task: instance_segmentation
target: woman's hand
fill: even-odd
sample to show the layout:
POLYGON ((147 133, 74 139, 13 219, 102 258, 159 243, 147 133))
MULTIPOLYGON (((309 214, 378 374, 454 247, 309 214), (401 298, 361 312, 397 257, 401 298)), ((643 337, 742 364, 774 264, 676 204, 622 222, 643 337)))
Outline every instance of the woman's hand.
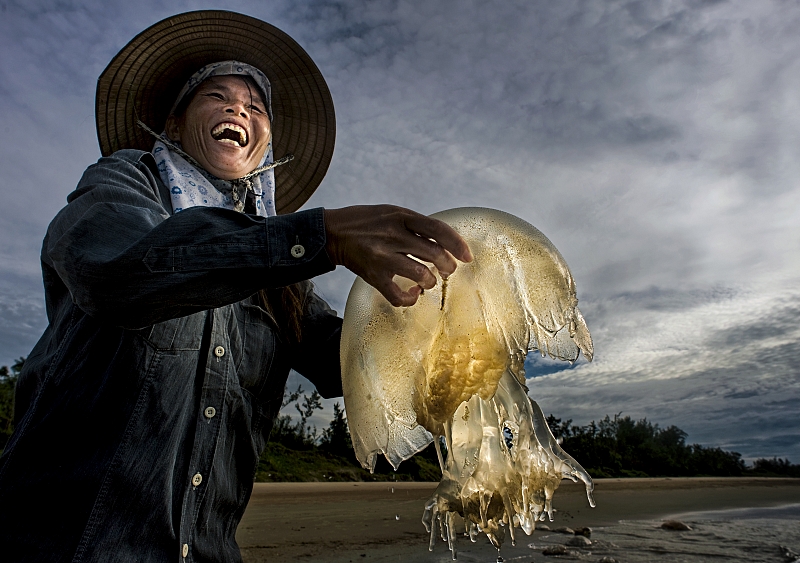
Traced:
POLYGON ((445 278, 454 272, 457 266, 457 259, 463 262, 470 262, 473 257, 466 242, 449 226, 443 222, 400 207, 388 205, 358 206, 324 210, 327 237, 326 248, 329 257, 335 264, 345 266, 378 290, 393 306, 409 306, 414 304, 422 290, 434 288, 437 278, 426 265, 414 260, 410 256, 434 265, 441 275, 445 278), (394 274, 418 283, 407 291, 402 291, 393 280, 394 274))

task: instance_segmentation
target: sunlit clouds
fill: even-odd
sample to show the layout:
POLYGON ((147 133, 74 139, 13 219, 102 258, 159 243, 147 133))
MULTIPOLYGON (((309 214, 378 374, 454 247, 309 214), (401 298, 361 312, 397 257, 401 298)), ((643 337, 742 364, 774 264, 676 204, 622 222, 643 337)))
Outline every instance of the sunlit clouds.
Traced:
MULTIPOLYGON (((618 412, 687 430, 688 441, 733 449, 748 457, 800 457, 800 368, 800 181, 800 6, 786 1, 700 1, 505 2, 271 1, 216 2, 214 6, 262 18, 292 35, 314 58, 329 84, 337 110, 337 144, 328 176, 306 207, 389 202, 428 213, 459 206, 488 206, 516 214, 542 230, 562 253, 576 278, 580 305, 595 341, 596 361, 569 367, 529 364, 531 393, 546 412, 583 424, 618 412)), ((86 168, 99 157, 93 118, 95 81, 115 52, 142 29, 176 12, 210 7, 192 2, 27 2, 3 1, 0 22, 0 159, 1 179, 0 366, 28 353, 46 324, 38 257, 44 230, 86 168)), ((353 275, 340 271, 316 280, 319 289, 341 314, 353 275)))

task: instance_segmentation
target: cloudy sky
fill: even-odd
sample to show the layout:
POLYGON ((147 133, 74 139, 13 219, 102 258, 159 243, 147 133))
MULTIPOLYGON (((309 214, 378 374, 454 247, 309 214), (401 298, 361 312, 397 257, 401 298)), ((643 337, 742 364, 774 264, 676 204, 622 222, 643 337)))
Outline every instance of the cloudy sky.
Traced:
MULTIPOLYGON (((0 366, 28 353, 45 326, 38 254, 44 230, 87 166, 99 157, 93 118, 95 80, 114 54, 139 31, 170 15, 191 9, 225 8, 264 19, 289 33, 311 54, 329 83, 337 109, 337 146, 327 178, 306 207, 390 202, 428 213, 457 206, 487 206, 512 212, 540 228, 563 253, 576 278, 581 308, 594 337, 596 360, 571 367, 532 359, 529 368, 531 394, 547 412, 582 424, 617 412, 686 430, 690 441, 735 450, 747 458, 781 456, 800 463, 800 35, 800 3, 784 0, 511 1, 255 0, 249 2, 0 0, 0 233, 0 366)), ((339 270, 316 281, 321 291, 340 312, 353 277, 339 270)))

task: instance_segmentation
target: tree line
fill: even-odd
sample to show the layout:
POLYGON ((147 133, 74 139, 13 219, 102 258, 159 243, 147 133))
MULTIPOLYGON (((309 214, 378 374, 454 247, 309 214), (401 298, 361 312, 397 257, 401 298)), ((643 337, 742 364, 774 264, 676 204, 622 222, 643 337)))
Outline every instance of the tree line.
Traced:
POLYGON ((11 367, 5 366, 0 367, 0 453, 4 449, 7 442, 13 432, 14 426, 13 413, 14 415, 14 393, 17 381, 25 361, 25 358, 21 357, 13 363, 11 367))
MULTIPOLYGON (((739 453, 718 448, 686 443, 687 433, 675 426, 662 427, 645 419, 637 420, 618 414, 583 426, 572 424, 572 420, 562 420, 552 415, 546 417, 549 427, 564 449, 577 460, 593 477, 767 476, 800 477, 800 466, 782 458, 756 459, 751 466, 746 464, 739 453)), ((432 445, 402 464, 396 473, 380 455, 373 475, 363 470, 354 455, 345 412, 338 402, 334 404, 334 415, 328 426, 320 431, 308 422, 316 411, 322 409, 321 398, 315 390, 309 394, 299 387, 293 391, 285 391, 283 407, 293 407, 297 415, 280 414, 276 420, 268 443, 257 467, 256 481, 321 481, 405 480, 438 481, 441 476, 435 451, 432 445)), ((0 453, 4 448, 14 429, 13 410, 14 390, 25 360, 20 357, 13 365, 0 367, 0 453)))
POLYGON ((552 415, 546 417, 549 427, 564 449, 577 460, 594 478, 613 477, 677 477, 700 476, 767 476, 800 477, 800 465, 790 463, 788 459, 756 459, 751 467, 746 464, 739 453, 697 444, 686 444, 687 433, 673 425, 663 428, 645 419, 637 420, 618 414, 611 417, 607 415, 598 422, 593 421, 584 426, 573 425, 571 420, 564 421, 552 415))
POLYGON ((315 411, 323 409, 318 391, 307 394, 299 387, 293 391, 285 393, 282 412, 275 421, 268 443, 260 459, 255 477, 256 481, 436 481, 442 478, 433 444, 410 459, 403 462, 395 472, 383 456, 379 456, 373 473, 363 469, 355 456, 344 409, 338 402, 333 405, 333 417, 328 426, 320 431, 308 422, 315 411), (297 415, 293 416, 284 411, 293 405, 297 415))

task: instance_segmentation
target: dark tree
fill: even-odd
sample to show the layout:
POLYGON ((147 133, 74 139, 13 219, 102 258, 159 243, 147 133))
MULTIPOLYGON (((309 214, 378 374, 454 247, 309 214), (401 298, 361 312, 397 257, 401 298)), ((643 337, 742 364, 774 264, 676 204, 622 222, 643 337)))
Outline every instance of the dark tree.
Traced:
POLYGON ((747 469, 739 453, 696 445, 685 445, 686 432, 675 426, 663 428, 644 419, 636 421, 619 413, 612 418, 607 416, 598 422, 593 421, 585 426, 573 426, 571 420, 563 421, 551 415, 546 420, 555 437, 561 440, 565 450, 583 465, 593 477, 693 476, 698 475, 721 476, 736 476, 745 474, 747 469))
POLYGON ((791 464, 788 459, 775 458, 769 459, 760 458, 754 461, 752 472, 756 475, 774 477, 800 477, 800 464, 791 464))
POLYGON ((352 457, 352 443, 344 411, 337 401, 333 406, 334 412, 334 416, 327 429, 323 430, 319 445, 322 450, 341 457, 352 457))
POLYGON ((16 384, 25 361, 25 357, 20 357, 11 367, 5 366, 0 367, 0 452, 4 449, 14 429, 14 396, 16 384))
POLYGON ((280 414, 275 421, 270 437, 270 442, 278 443, 290 449, 297 450, 306 450, 314 447, 317 440, 316 428, 308 426, 307 422, 315 410, 322 409, 321 398, 316 390, 312 392, 310 396, 305 394, 301 386, 298 386, 296 390, 292 392, 285 391, 282 407, 285 407, 293 403, 299 414, 299 421, 295 422, 289 414, 280 414))

